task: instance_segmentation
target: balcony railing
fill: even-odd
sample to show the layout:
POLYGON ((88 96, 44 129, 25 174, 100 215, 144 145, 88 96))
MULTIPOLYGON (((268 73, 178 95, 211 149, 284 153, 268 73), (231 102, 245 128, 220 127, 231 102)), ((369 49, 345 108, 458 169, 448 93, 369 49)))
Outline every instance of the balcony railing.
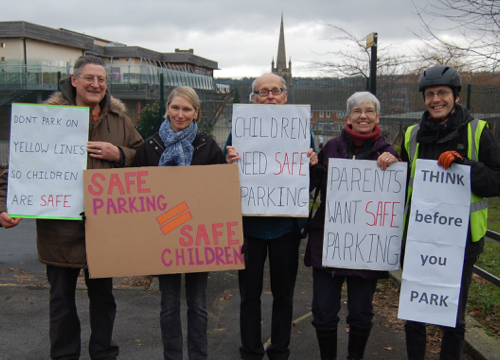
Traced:
MULTIPOLYGON (((174 87, 183 85, 192 87, 197 90, 206 90, 215 91, 217 86, 213 77, 194 72, 186 72, 178 70, 163 68, 145 64, 146 65, 113 65, 107 67, 109 85, 128 85, 135 86, 139 85, 160 86, 160 74, 163 73, 164 82, 164 86, 174 87)), ((72 72, 72 68, 68 65, 59 64, 55 65, 41 61, 42 62, 29 64, 0 62, 0 90, 56 90, 58 85, 58 76, 63 77, 67 76, 72 72)))

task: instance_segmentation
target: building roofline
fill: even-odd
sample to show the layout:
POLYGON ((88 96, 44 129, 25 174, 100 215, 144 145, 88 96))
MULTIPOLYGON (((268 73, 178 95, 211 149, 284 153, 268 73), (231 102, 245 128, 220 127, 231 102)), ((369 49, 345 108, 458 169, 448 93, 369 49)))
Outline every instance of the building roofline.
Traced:
POLYGON ((50 43, 57 44, 87 50, 94 48, 94 41, 92 37, 85 35, 63 31, 56 29, 23 21, 9 21, 5 22, 0 22, 0 38, 26 38, 44 41, 50 43))
POLYGON ((186 63, 214 70, 218 70, 218 62, 201 57, 187 51, 181 51, 169 53, 163 53, 137 46, 118 45, 114 42, 65 29, 56 29, 23 21, 0 21, 0 38, 27 38, 70 47, 85 50, 86 53, 108 58, 115 57, 126 57, 143 58, 160 62, 162 61, 172 63, 186 63), (103 46, 95 44, 95 40, 114 44, 114 46, 103 46))

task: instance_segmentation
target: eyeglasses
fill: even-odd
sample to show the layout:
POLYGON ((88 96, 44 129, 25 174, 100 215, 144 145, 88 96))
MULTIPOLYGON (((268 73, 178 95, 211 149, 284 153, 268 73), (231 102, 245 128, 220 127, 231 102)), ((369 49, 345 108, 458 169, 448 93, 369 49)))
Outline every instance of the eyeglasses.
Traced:
POLYGON ((429 92, 425 93, 425 98, 428 99, 434 99, 434 98, 436 95, 441 99, 445 98, 445 96, 452 92, 450 91, 440 90, 442 91, 438 91, 436 94, 432 92, 429 92))
POLYGON ((365 109, 367 110, 362 110, 358 108, 354 108, 351 112, 351 114, 357 116, 361 116, 364 112, 366 116, 375 116, 376 114, 376 110, 371 108, 365 109))
POLYGON ((106 84, 107 79, 102 77, 89 75, 82 76, 84 75, 79 75, 79 77, 83 79, 87 84, 92 84, 96 78, 99 85, 103 85, 106 84))
POLYGON ((256 94, 257 94, 262 97, 267 97, 271 91, 274 96, 277 96, 283 93, 283 88, 275 88, 271 90, 265 89, 253 92, 256 94))

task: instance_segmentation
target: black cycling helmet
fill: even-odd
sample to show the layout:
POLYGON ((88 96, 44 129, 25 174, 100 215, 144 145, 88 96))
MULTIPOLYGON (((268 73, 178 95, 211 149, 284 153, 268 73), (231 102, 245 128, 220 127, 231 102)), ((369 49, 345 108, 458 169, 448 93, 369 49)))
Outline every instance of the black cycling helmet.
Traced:
POLYGON ((449 86, 454 92, 455 96, 457 96, 461 89, 461 79, 459 74, 457 70, 451 66, 443 65, 435 65, 425 70, 422 74, 419 81, 419 91, 422 92, 428 87, 433 86, 441 86, 439 85, 449 86))

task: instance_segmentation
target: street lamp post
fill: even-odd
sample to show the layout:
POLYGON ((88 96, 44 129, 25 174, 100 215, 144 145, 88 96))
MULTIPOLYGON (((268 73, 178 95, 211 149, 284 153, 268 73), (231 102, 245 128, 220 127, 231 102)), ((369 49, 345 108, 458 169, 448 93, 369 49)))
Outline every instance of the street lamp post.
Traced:
POLYGON ((374 95, 376 95, 376 79, 377 57, 377 49, 378 37, 378 33, 374 32, 366 36, 366 48, 371 48, 370 74, 370 92, 374 95))

